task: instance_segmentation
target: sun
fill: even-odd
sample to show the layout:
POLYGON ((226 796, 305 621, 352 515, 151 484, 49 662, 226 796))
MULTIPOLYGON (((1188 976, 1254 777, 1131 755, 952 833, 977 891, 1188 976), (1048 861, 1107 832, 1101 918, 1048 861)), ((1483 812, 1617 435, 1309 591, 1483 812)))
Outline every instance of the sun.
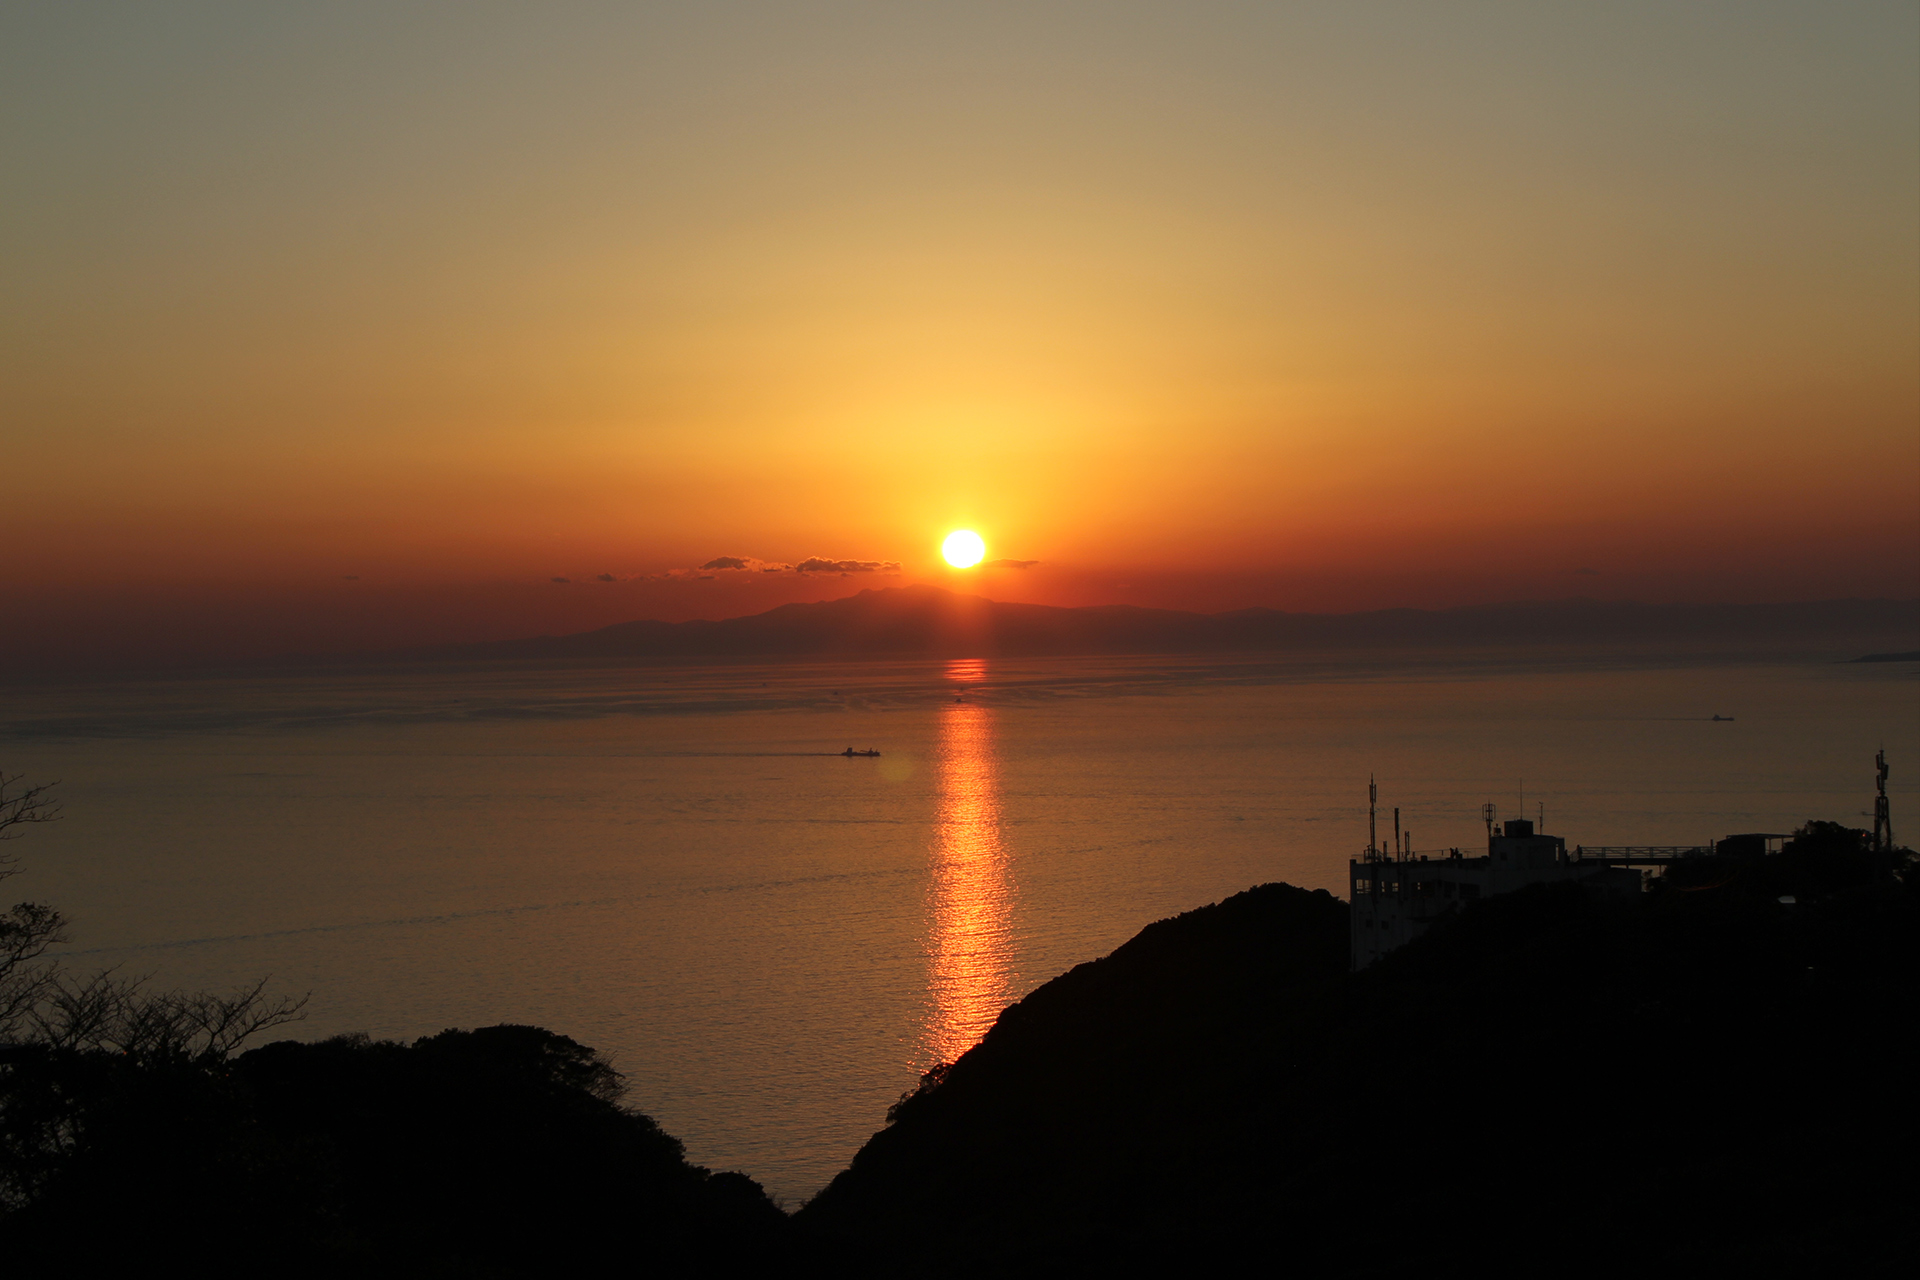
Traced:
POLYGON ((970 530, 960 530, 949 533, 942 545, 942 554, 950 565, 957 568, 969 568, 979 564, 984 557, 986 548, 984 541, 978 534, 970 530))

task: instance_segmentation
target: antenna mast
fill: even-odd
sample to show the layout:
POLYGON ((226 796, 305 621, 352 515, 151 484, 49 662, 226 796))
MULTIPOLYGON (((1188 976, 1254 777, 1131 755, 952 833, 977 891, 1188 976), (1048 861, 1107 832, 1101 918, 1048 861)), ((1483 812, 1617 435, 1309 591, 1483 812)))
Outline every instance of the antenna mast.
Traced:
POLYGON ((1377 860, 1377 780, 1370 774, 1369 791, 1369 841, 1367 849, 1368 860, 1377 860))
POLYGON ((1399 806, 1394 806, 1393 813, 1396 861, 1402 857, 1402 845, 1399 806))
POLYGON ((1883 852, 1893 848, 1893 838, 1891 829, 1889 801, 1886 788, 1889 772, 1883 747, 1876 755, 1877 785, 1874 815, 1873 849, 1883 852))

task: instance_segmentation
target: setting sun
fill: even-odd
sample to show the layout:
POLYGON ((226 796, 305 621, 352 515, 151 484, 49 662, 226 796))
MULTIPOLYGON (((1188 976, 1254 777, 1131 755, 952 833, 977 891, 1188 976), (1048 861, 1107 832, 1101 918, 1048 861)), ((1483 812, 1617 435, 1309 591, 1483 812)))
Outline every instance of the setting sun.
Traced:
POLYGON ((970 568, 980 563, 985 554, 985 543, 977 533, 969 530, 960 530, 949 534, 943 542, 942 553, 948 563, 955 568, 970 568))

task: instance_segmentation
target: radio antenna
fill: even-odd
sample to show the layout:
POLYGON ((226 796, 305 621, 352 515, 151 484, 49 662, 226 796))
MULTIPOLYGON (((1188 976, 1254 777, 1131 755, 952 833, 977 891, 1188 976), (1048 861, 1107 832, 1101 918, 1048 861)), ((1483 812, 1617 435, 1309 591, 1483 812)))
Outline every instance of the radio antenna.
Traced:
POLYGON ((1367 851, 1369 860, 1376 858, 1378 852, 1377 845, 1377 780, 1370 774, 1369 789, 1369 841, 1367 851))
POLYGON ((1876 851, 1883 852, 1893 847, 1889 802, 1886 789, 1889 772, 1885 757, 1884 746, 1876 755, 1876 781, 1877 793, 1875 799, 1873 845, 1876 851))

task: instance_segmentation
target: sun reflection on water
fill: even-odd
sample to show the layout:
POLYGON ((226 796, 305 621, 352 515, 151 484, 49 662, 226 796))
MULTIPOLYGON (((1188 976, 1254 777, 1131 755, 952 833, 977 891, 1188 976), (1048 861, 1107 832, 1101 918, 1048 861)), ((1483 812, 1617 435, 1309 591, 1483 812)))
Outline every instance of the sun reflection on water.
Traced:
MULTIPOLYGON (((937 752, 937 798, 929 893, 929 983, 921 1066, 953 1061, 977 1043, 1012 996, 1013 961, 1012 914, 1014 892, 1007 855, 1001 838, 998 764, 994 744, 993 710, 987 706, 957 701, 943 707, 937 752)), ((983 674, 974 663, 969 671, 949 670, 953 679, 976 680, 983 674)))

